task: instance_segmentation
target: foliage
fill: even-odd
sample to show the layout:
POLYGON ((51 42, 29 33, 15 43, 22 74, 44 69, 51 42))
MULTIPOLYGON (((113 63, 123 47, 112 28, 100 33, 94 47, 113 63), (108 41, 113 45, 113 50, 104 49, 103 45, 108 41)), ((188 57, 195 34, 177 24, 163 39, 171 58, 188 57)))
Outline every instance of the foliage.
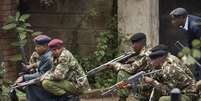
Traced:
MULTIPOLYGON (((79 61, 86 71, 88 71, 96 67, 109 61, 110 60, 114 59, 118 54, 118 50, 117 48, 115 49, 110 47, 110 42, 115 39, 113 39, 113 34, 108 31, 109 32, 102 32, 100 33, 98 39, 97 37, 97 42, 96 51, 94 52, 92 56, 82 58, 78 57, 79 61)), ((94 77, 89 77, 89 82, 94 85, 91 86, 97 88, 107 87, 115 83, 116 81, 116 73, 115 73, 111 70, 106 70, 99 73, 94 77)))
POLYGON ((195 63, 194 58, 201 58, 201 50, 200 52, 201 44, 201 40, 193 40, 192 43, 193 48, 191 49, 187 47, 183 48, 181 51, 181 53, 180 51, 178 55, 181 57, 184 57, 184 62, 188 64, 194 64, 195 63))
MULTIPOLYGON (((28 34, 35 35, 41 34, 41 32, 34 32, 31 28, 30 30, 31 24, 27 23, 27 21, 30 16, 29 14, 20 14, 20 12, 18 12, 14 15, 16 16, 8 16, 5 24, 2 28, 4 30, 9 32, 13 32, 17 34, 19 41, 17 42, 12 43, 12 45, 17 46, 24 47, 27 41, 27 38, 28 34)), ((10 58, 11 61, 17 61, 22 59, 21 55, 17 54, 10 58)))

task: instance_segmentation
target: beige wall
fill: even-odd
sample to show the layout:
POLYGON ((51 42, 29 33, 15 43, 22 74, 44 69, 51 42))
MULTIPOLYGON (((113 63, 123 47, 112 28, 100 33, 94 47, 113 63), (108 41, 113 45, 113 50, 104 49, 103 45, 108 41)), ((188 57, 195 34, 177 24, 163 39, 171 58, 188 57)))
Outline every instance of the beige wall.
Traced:
MULTIPOLYGON (((133 33, 139 32, 143 32, 147 34, 148 42, 149 45, 153 46, 157 44, 158 44, 159 40, 159 8, 159 0, 118 0, 118 29, 123 35, 124 36, 126 35, 128 39, 133 33)), ((125 48, 125 43, 123 43, 122 47, 125 48)))

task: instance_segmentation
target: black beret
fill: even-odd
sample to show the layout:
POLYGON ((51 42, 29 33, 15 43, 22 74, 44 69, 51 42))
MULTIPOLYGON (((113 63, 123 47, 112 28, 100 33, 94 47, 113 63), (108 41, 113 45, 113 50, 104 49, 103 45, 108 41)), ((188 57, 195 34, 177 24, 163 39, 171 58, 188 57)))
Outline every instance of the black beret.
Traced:
POLYGON ((183 8, 177 8, 173 10, 170 12, 170 15, 177 16, 184 16, 188 14, 187 10, 183 8))
POLYGON ((149 50, 152 52, 160 50, 169 51, 168 46, 167 46, 163 44, 160 44, 156 46, 149 50))
POLYGON ((151 52, 149 55, 150 59, 156 59, 165 55, 167 55, 168 52, 163 50, 159 50, 157 51, 151 52))
POLYGON ((143 39, 146 39, 146 35, 144 33, 138 32, 140 33, 135 33, 130 39, 130 40, 132 43, 140 41, 143 39))
POLYGON ((44 44, 48 44, 51 39, 49 36, 45 35, 39 35, 37 36, 33 39, 33 40, 35 44, 39 44, 40 45, 44 44))

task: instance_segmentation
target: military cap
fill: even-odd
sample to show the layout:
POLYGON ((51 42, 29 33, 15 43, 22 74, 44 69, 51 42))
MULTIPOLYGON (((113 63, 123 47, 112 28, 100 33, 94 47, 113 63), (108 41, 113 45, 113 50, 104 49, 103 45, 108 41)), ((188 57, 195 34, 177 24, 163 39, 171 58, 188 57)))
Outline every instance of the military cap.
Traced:
POLYGON ((138 32, 140 33, 135 33, 130 39, 130 40, 132 43, 140 41, 143 39, 146 39, 146 35, 144 33, 138 32))
POLYGON ((177 8, 173 10, 170 12, 170 15, 177 16, 184 16, 188 14, 187 10, 183 8, 177 8))
POLYGON ((160 44, 156 46, 149 50, 152 52, 160 50, 169 51, 168 46, 167 46, 163 44, 160 44))
POLYGON ((63 41, 59 39, 55 39, 51 40, 48 44, 48 47, 51 48, 59 48, 63 46, 63 41))
POLYGON ((44 44, 48 44, 48 43, 51 39, 49 36, 45 35, 40 35, 36 36, 33 40, 35 44, 42 44, 40 45, 44 44))
POLYGON ((160 50, 152 52, 149 54, 150 59, 155 59, 161 57, 165 55, 167 55, 168 52, 163 50, 160 50))

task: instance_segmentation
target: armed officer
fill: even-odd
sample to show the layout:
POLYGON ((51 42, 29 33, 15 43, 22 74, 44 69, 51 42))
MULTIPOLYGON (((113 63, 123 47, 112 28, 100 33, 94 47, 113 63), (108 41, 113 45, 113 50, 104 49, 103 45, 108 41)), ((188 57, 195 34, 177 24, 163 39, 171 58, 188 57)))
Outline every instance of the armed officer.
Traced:
POLYGON ((71 54, 71 52, 64 48, 63 43, 63 41, 59 39, 52 39, 54 40, 50 41, 48 45, 51 50, 53 54, 52 54, 54 59, 53 62, 54 60, 53 68, 44 75, 41 79, 43 88, 54 95, 59 96, 65 95, 65 94, 74 96, 73 98, 72 96, 73 101, 79 100, 79 94, 83 93, 83 91, 87 89, 88 83, 87 77, 81 80, 78 80, 78 78, 85 76, 85 73, 83 69, 79 64, 75 57, 71 54))
MULTIPOLYGON (((185 67, 180 67, 184 65, 179 65, 176 63, 168 60, 168 52, 163 50, 156 50, 158 51, 153 51, 149 56, 151 60, 150 64, 151 63, 153 65, 154 69, 160 69, 162 70, 158 73, 152 78, 148 77, 144 77, 145 82, 155 87, 156 89, 157 90, 161 92, 162 96, 159 100, 160 101, 170 101, 169 92, 174 88, 179 88, 182 92, 181 101, 195 101, 199 98, 198 94, 198 90, 196 85, 196 81, 193 78, 193 77, 186 73, 186 72, 183 68, 185 67)), ((191 72, 190 69, 189 72, 191 72)))
MULTIPOLYGON (((118 70, 117 78, 117 82, 121 81, 128 78, 130 76, 140 71, 141 71, 141 67, 146 67, 147 63, 146 61, 147 61, 148 48, 146 44, 146 35, 143 33, 136 33, 130 38, 131 44, 132 42, 132 47, 134 52, 138 54, 137 55, 133 57, 124 63, 114 63, 109 65, 109 66, 114 68, 117 72, 118 70)), ((132 89, 132 91, 134 94, 135 98, 139 100, 140 101, 146 101, 149 97, 151 91, 151 87, 149 87, 143 84, 142 84, 138 87, 133 87, 137 89, 132 89)), ((131 91, 130 87, 129 89, 121 89, 117 91, 117 93, 119 97, 119 101, 126 101, 126 100, 128 96, 131 91)))

